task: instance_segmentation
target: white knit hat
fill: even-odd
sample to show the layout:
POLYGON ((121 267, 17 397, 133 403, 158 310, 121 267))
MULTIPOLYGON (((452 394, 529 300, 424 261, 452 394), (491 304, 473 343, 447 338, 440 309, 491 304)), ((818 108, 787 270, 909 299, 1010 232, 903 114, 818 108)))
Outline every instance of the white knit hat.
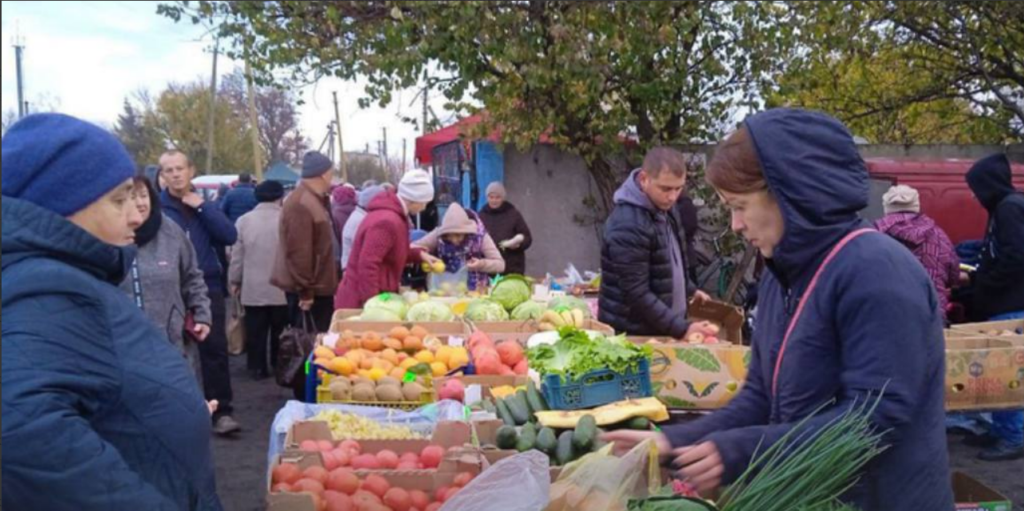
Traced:
POLYGON ((434 188, 431 176, 423 170, 413 170, 406 173, 402 178, 398 186, 398 196, 410 202, 427 203, 433 201, 434 197, 434 188))
POLYGON ((920 205, 919 192, 915 189, 909 186, 903 185, 898 185, 890 188, 883 196, 883 206, 885 214, 889 214, 899 212, 911 212, 916 213, 920 212, 920 205))

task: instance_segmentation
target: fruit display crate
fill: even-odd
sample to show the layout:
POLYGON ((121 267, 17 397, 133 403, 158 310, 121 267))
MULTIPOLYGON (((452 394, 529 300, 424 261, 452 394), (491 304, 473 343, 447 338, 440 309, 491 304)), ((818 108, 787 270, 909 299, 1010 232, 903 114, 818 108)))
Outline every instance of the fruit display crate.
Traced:
POLYGON ((577 379, 563 382, 559 375, 544 375, 542 393, 550 408, 554 410, 574 410, 592 408, 626 400, 650 397, 653 395, 649 361, 645 359, 641 361, 636 371, 622 374, 609 370, 593 371, 577 379))
POLYGON ((438 401, 436 391, 433 387, 432 379, 428 379, 429 386, 428 391, 423 393, 419 401, 400 401, 396 402, 370 401, 338 400, 334 399, 330 387, 331 379, 340 375, 327 368, 315 364, 311 356, 306 365, 306 402, 313 404, 336 404, 397 409, 407 411, 414 410, 438 401), (321 371, 326 375, 322 380, 319 375, 321 371))

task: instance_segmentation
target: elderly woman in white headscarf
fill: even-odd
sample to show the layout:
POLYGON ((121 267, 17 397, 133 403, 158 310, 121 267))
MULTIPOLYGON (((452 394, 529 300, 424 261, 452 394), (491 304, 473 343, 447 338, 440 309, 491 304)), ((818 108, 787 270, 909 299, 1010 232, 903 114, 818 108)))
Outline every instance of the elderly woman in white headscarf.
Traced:
POLYGON ((960 273, 959 262, 954 246, 945 232, 928 216, 920 212, 920 200, 918 191, 910 186, 898 185, 889 189, 883 196, 884 217, 875 222, 875 228, 901 242, 919 259, 931 278, 938 293, 941 311, 947 314, 951 290, 958 282, 960 273))
POLYGON ((530 230, 520 212, 511 203, 506 200, 507 193, 505 187, 499 182, 492 182, 487 189, 487 205, 480 211, 480 217, 490 235, 497 241, 505 262, 505 274, 526 274, 526 250, 530 248, 533 240, 530 230))

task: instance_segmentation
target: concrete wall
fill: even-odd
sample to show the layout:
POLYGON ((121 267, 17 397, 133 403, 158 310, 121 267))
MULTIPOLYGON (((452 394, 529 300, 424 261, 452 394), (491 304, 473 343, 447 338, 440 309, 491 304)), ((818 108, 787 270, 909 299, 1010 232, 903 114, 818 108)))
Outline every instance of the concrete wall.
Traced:
POLYGON ((509 199, 523 215, 531 230, 534 239, 532 248, 527 251, 527 272, 532 276, 543 277, 547 272, 560 277, 569 263, 575 264, 580 271, 600 271, 600 244, 596 228, 592 226, 586 227, 575 221, 573 217, 588 215, 589 211, 583 204, 584 197, 597 192, 583 159, 550 146, 538 145, 526 153, 507 147, 505 151, 505 182, 509 199))

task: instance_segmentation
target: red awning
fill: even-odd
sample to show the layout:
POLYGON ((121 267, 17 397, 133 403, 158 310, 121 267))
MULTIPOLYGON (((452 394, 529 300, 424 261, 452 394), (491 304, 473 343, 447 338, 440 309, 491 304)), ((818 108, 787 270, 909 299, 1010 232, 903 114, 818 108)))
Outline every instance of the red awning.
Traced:
MULTIPOLYGON (((417 138, 415 156, 420 165, 429 166, 432 162, 432 152, 435 147, 463 138, 467 135, 471 128, 479 124, 483 119, 483 114, 477 114, 465 118, 449 126, 417 138)), ((485 138, 496 143, 500 137, 500 130, 496 129, 485 138)))

